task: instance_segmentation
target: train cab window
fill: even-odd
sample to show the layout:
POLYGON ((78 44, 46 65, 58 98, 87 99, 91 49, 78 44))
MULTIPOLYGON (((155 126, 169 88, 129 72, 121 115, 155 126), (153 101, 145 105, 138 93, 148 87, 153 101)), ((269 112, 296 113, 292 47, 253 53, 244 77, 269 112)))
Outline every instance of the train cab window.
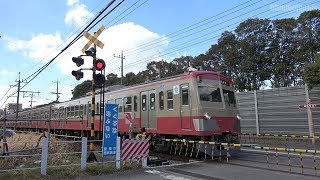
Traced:
POLYGON ((119 98, 115 100, 115 103, 119 105, 119 111, 118 109, 119 113, 122 112, 123 101, 122 98, 119 98))
POLYGON ((137 105, 138 99, 137 101, 137 96, 134 96, 134 111, 137 112, 137 105))
POLYGON ((181 101, 182 105, 189 105, 189 86, 187 85, 182 85, 181 88, 181 98, 182 96, 181 101))
POLYGON ((147 96, 146 95, 142 95, 142 111, 146 111, 147 102, 146 101, 147 96))
POLYGON ((235 107, 236 104, 236 100, 235 97, 234 92, 227 90, 223 89, 223 94, 225 103, 230 106, 232 103, 235 107))
POLYGON ((168 110, 173 110, 173 94, 172 90, 168 90, 170 91, 167 91, 167 106, 168 110))
POLYGON ((154 110, 155 108, 155 93, 151 93, 150 96, 150 110, 154 110))
POLYGON ((159 91, 159 106, 160 110, 163 110, 164 108, 164 94, 162 90, 160 93, 159 91))
POLYGON ((124 112, 132 112, 132 97, 125 97, 124 100, 124 112))
POLYGON ((199 86, 198 89, 199 94, 200 98, 200 101, 204 101, 217 102, 222 102, 221 94, 220 92, 220 88, 218 88, 207 86, 199 86))

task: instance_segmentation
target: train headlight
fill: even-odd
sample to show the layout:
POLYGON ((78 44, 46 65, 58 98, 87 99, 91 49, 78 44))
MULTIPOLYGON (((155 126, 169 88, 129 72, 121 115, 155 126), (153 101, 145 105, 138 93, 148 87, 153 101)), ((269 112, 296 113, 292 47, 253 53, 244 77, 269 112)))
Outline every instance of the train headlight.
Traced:
POLYGON ((238 121, 239 120, 241 120, 241 118, 239 114, 237 116, 238 121))
POLYGON ((204 114, 204 116, 207 120, 211 119, 212 116, 207 112, 204 114))

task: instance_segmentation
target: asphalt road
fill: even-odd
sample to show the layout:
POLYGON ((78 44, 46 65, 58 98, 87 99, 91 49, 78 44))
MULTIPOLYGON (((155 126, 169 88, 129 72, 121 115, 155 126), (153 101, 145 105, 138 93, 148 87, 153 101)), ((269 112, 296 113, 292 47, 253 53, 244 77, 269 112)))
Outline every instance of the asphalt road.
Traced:
MULTIPOLYGON (((269 163, 266 163, 266 154, 263 152, 249 152, 243 151, 238 157, 234 157, 228 162, 224 161, 223 163, 218 161, 197 161, 189 163, 177 165, 173 165, 162 167, 140 169, 132 171, 118 172, 113 174, 102 176, 79 178, 82 179, 103 180, 107 179, 126 180, 134 179, 145 180, 200 180, 251 180, 270 180, 274 179, 289 180, 320 180, 320 170, 317 170, 317 176, 313 168, 313 156, 303 156, 303 172, 301 167, 300 156, 291 155, 291 172, 289 172, 288 160, 286 154, 278 154, 278 166, 276 163, 277 161, 274 154, 269 154, 269 163)), ((320 157, 316 157, 318 161, 320 161, 320 157)), ((316 162, 318 167, 320 166, 319 162, 316 162)))

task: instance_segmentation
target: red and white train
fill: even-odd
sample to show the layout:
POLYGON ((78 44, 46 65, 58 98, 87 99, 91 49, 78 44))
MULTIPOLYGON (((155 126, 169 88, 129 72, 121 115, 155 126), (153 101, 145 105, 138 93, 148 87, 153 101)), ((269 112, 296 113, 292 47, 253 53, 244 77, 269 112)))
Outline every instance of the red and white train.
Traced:
MULTIPOLYGON (((124 86, 116 86, 108 88, 104 94, 105 102, 119 104, 119 122, 118 127, 120 136, 124 136, 129 134, 129 132, 137 134, 143 132, 153 135, 154 138, 181 138, 193 140, 200 140, 222 142, 238 142, 238 135, 240 132, 240 124, 237 106, 231 79, 219 73, 208 71, 194 71, 168 78, 153 81, 128 87, 124 86)), ((64 102, 52 103, 35 107, 31 109, 26 109, 20 112, 16 128, 27 130, 47 130, 50 124, 50 130, 59 133, 67 133, 72 135, 76 135, 82 132, 88 136, 90 135, 91 101, 91 95, 75 99, 64 102)), ((98 118, 101 116, 95 115, 94 127, 96 138, 102 138, 103 122, 98 118)), ((98 102, 101 97, 99 93, 96 96, 96 114, 98 114, 102 113, 103 106, 98 102)), ((10 121, 6 125, 13 128, 16 122, 10 121)), ((14 119, 15 114, 8 115, 8 119, 14 119)))

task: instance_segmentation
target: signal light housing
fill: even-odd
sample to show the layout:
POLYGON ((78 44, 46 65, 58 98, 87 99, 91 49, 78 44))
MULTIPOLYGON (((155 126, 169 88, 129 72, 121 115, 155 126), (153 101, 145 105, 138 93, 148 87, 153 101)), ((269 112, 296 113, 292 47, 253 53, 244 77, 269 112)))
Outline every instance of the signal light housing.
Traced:
POLYGON ((94 80, 95 86, 100 87, 104 86, 105 80, 104 74, 103 76, 100 72, 99 74, 96 74, 94 78, 94 80))
POLYGON ((75 80, 79 80, 83 78, 83 72, 80 71, 82 70, 78 70, 76 71, 72 71, 72 75, 77 79, 75 80))
POLYGON ((94 68, 99 71, 101 71, 105 68, 105 64, 104 60, 100 59, 97 59, 94 64, 94 68))
POLYGON ((84 64, 84 59, 79 56, 80 57, 73 57, 72 60, 75 64, 76 63, 77 66, 79 67, 84 64))

